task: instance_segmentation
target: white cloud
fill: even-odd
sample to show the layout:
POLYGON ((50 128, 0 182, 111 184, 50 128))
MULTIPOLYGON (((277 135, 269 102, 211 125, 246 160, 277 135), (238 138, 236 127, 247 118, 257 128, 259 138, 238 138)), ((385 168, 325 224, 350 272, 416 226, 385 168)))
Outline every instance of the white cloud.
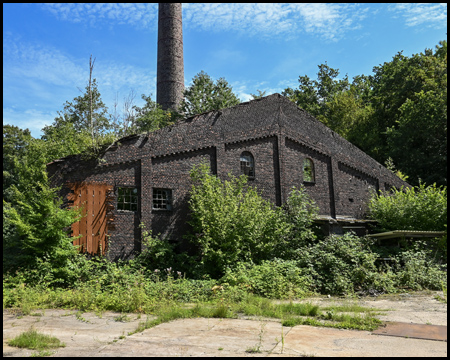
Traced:
POLYGON ((242 34, 267 38, 280 35, 290 38, 299 36, 301 32, 307 32, 325 39, 335 41, 341 38, 345 32, 359 28, 359 23, 365 16, 367 9, 361 9, 359 5, 341 4, 314 4, 296 3, 292 4, 266 3, 260 4, 246 3, 244 4, 187 4, 184 8, 184 17, 188 22, 186 26, 209 31, 234 31, 242 34))
POLYGON ((417 26, 423 26, 437 28, 443 28, 447 26, 447 3, 401 3, 390 6, 390 10, 398 14, 404 18, 406 26, 412 27, 417 26))
POLYGON ((50 3, 41 5, 44 10, 48 11, 54 15, 60 20, 74 22, 88 22, 92 26, 99 26, 105 23, 112 21, 117 24, 129 24, 141 28, 152 26, 156 29, 157 23, 157 4, 153 3, 140 3, 136 4, 130 3, 97 3, 93 4, 81 3, 74 4, 66 3, 50 3))
MULTIPOLYGON (((327 40, 337 41, 347 32, 360 27, 360 22, 365 16, 365 9, 357 4, 339 4, 297 3, 291 4, 269 3, 202 3, 183 4, 183 21, 185 28, 199 29, 203 31, 233 31, 246 36, 258 36, 266 39, 281 36, 289 38, 298 36, 303 32, 311 33, 327 40)), ((105 23, 126 24, 139 27, 152 27, 156 30, 157 22, 157 4, 119 4, 115 3, 77 4, 65 4, 43 4, 42 8, 64 21, 79 22, 87 22, 92 26, 99 26, 105 23)))
MULTIPOLYGON (((88 59, 77 59, 49 46, 32 45, 21 41, 17 38, 13 39, 12 36, 7 36, 4 40, 3 48, 4 58, 3 72, 6 77, 37 80, 42 84, 61 86, 84 87, 87 82, 89 74, 88 59)), ((124 86, 135 87, 148 86, 149 83, 155 82, 156 75, 156 71, 148 71, 148 69, 138 68, 125 64, 116 63, 109 61, 105 63, 100 59, 96 59, 94 69, 94 75, 98 83, 113 90, 119 89, 124 86)))
POLYGON ((4 60, 3 69, 4 76, 12 76, 37 79, 46 83, 56 85, 67 85, 69 82, 75 84, 80 82, 83 76, 87 71, 83 71, 84 69, 68 56, 57 49, 21 42, 19 38, 13 38, 13 36, 5 36, 3 44, 3 51, 5 62, 4 60))
MULTIPOLYGON (((43 126, 51 124, 58 110, 62 110, 65 101, 70 101, 80 94, 77 88, 84 90, 87 83, 89 74, 88 59, 78 59, 52 47, 32 44, 21 41, 20 37, 4 33, 3 52, 4 59, 3 66, 3 99, 7 106, 4 110, 3 117, 4 122, 30 129, 35 137, 43 126)), ((98 58, 95 63, 94 72, 103 101, 109 108, 113 105, 115 93, 119 93, 119 103, 133 88, 137 95, 136 104, 141 103, 140 96, 143 92, 149 96, 149 88, 155 95, 156 69, 154 71, 112 61, 102 61, 98 58)))

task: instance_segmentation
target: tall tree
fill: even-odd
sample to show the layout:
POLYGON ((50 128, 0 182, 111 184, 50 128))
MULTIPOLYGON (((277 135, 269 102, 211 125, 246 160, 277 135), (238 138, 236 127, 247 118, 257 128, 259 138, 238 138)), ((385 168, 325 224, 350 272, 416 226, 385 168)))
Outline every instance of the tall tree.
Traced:
POLYGON ((3 177, 4 181, 3 194, 3 264, 4 270, 14 268, 18 266, 31 267, 36 264, 37 259, 47 257, 52 263, 61 265, 69 256, 73 255, 73 246, 66 230, 78 217, 78 213, 72 210, 60 208, 61 201, 57 198, 56 189, 50 189, 45 165, 48 159, 45 141, 32 138, 28 130, 23 130, 13 126, 5 125, 3 129, 3 158, 4 168, 3 177))
POLYGON ((317 74, 317 80, 311 80, 307 75, 303 76, 299 76, 299 89, 286 88, 282 93, 283 95, 288 97, 300 107, 307 111, 321 121, 326 123, 328 110, 326 104, 332 100, 337 95, 349 89, 350 86, 347 75, 342 79, 338 79, 339 73, 339 69, 334 69, 330 67, 326 63, 318 66, 319 70, 317 74))
POLYGON ((381 150, 378 159, 383 161, 385 157, 391 157, 399 170, 407 174, 411 183, 415 185, 419 185, 419 179, 429 184, 435 182, 442 186, 447 184, 447 151, 446 147, 447 139, 447 41, 441 41, 434 52, 430 49, 426 49, 423 53, 415 54, 410 57, 406 57, 400 52, 390 62, 374 68, 373 96, 371 100, 374 108, 372 124, 377 130, 379 146, 381 150))
POLYGON ((80 89, 81 95, 74 98, 72 102, 66 101, 63 112, 58 112, 58 115, 51 126, 44 127, 44 140, 56 132, 68 131, 72 137, 75 134, 89 135, 90 141, 90 147, 97 151, 100 145, 111 141, 114 135, 111 131, 113 129, 107 109, 101 98, 96 79, 92 77, 95 60, 91 56, 89 64, 89 79, 84 92, 80 89))
POLYGON ((133 108, 135 112, 135 132, 149 132, 154 131, 166 126, 173 124, 177 120, 180 115, 174 112, 166 111, 161 108, 161 106, 151 99, 151 95, 149 96, 142 94, 141 97, 145 102, 143 107, 134 106, 133 108))
POLYGON ((185 98, 181 105, 182 112, 184 112, 185 116, 190 116, 213 110, 216 110, 236 105, 240 103, 240 101, 237 96, 233 93, 232 88, 224 78, 219 78, 215 83, 213 80, 208 74, 202 71, 194 76, 191 86, 186 89, 184 93, 185 98))
POLYGON ((447 181, 446 170, 447 152, 446 148, 447 136, 447 41, 441 41, 434 52, 430 49, 410 57, 404 56, 401 51, 390 61, 373 68, 373 76, 355 76, 351 84, 346 77, 338 79, 339 71, 330 67, 326 64, 319 65, 317 80, 312 80, 307 76, 299 76, 299 89, 286 88, 282 93, 325 124, 383 164, 389 159, 395 163, 398 171, 407 176, 411 184, 418 185, 420 179, 428 183, 435 182, 444 186, 447 181))

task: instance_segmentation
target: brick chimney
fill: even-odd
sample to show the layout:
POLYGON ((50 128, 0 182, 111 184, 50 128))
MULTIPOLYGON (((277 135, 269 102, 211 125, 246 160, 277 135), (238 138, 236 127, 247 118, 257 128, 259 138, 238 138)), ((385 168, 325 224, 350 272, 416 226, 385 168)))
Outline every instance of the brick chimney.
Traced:
POLYGON ((156 102, 161 105, 164 110, 173 109, 177 109, 183 99, 184 85, 183 41, 182 32, 182 8, 181 3, 159 3, 158 16, 158 38, 157 61, 157 91, 156 102))

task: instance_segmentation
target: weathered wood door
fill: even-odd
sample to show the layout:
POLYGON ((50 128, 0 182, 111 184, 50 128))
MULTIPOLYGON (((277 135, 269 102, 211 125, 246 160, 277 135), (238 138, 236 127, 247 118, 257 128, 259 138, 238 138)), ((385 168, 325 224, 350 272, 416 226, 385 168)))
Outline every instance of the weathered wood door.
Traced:
POLYGON ((107 245, 108 225, 111 220, 111 194, 114 187, 102 184, 93 184, 79 183, 71 185, 71 193, 68 200, 72 202, 74 207, 82 208, 82 219, 72 225, 72 236, 83 235, 72 243, 76 246, 80 246, 79 250, 84 253, 88 253, 94 255, 100 254, 105 255, 107 245))

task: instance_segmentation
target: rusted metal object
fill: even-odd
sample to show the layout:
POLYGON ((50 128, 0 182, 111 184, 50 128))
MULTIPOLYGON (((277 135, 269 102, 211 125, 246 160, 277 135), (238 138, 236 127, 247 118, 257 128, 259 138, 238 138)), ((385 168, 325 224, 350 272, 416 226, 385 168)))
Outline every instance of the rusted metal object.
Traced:
POLYGON ((419 324, 398 322, 387 322, 371 334, 403 337, 412 338, 422 339, 443 341, 447 341, 447 326, 419 324))

